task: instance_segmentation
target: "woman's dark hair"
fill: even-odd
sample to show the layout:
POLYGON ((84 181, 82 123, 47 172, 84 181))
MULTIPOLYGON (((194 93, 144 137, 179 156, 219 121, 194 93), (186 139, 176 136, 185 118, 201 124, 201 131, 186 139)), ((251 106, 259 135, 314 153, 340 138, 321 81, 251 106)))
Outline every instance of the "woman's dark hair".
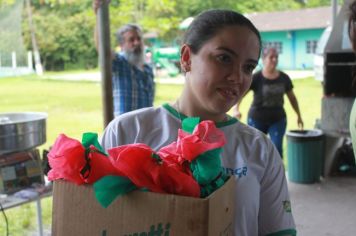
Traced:
POLYGON ((215 36, 223 27, 237 25, 241 26, 245 26, 255 33, 258 38, 260 46, 260 52, 261 50, 261 38, 259 32, 256 28, 251 22, 251 21, 241 14, 231 10, 214 9, 212 10, 208 10, 201 13, 195 18, 188 28, 183 40, 183 43, 189 45, 191 49, 194 54, 198 53, 198 52, 204 44, 206 42, 215 36))

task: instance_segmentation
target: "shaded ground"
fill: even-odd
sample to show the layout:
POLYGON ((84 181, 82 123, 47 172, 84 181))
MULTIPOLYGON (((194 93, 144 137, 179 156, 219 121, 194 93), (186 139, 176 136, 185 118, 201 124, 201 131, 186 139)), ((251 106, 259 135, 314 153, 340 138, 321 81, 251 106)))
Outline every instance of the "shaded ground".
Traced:
POLYGON ((347 236, 356 235, 356 177, 329 177, 318 183, 312 184, 299 184, 290 182, 288 183, 291 196, 292 206, 292 211, 294 215, 297 227, 298 236, 347 236))

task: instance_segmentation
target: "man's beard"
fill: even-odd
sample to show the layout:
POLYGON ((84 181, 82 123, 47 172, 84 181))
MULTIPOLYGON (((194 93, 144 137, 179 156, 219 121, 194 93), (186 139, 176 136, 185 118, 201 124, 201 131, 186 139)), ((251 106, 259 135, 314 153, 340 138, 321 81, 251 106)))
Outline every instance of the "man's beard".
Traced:
POLYGON ((137 47, 132 50, 128 50, 124 51, 125 56, 128 62, 133 65, 138 66, 140 66, 144 64, 144 58, 143 51, 141 47, 137 47))

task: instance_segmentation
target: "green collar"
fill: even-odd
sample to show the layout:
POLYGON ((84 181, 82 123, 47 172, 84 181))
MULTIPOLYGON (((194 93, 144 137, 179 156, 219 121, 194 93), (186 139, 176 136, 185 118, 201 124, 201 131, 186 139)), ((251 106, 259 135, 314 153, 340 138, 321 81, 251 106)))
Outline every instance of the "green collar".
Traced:
MULTIPOLYGON (((175 117, 181 120, 182 120, 188 117, 187 116, 181 113, 180 113, 174 108, 167 103, 166 103, 162 105, 163 107, 164 108, 175 117)), ((235 118, 228 115, 229 119, 229 120, 215 123, 216 127, 220 128, 226 126, 233 124, 239 121, 235 118)))

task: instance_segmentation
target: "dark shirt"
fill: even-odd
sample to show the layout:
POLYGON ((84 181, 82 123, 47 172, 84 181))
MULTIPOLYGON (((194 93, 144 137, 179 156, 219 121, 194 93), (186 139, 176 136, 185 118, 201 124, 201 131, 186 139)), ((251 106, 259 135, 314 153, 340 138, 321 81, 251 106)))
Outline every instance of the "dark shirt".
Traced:
POLYGON ((253 80, 250 88, 254 93, 253 101, 248 115, 250 119, 251 118, 256 121, 267 124, 271 124, 276 122, 286 117, 285 111, 283 107, 284 103, 284 94, 285 94, 293 89, 293 85, 290 77, 286 74, 280 71, 280 74, 278 78, 272 80, 268 79, 263 76, 262 71, 259 71, 253 75, 253 80))

